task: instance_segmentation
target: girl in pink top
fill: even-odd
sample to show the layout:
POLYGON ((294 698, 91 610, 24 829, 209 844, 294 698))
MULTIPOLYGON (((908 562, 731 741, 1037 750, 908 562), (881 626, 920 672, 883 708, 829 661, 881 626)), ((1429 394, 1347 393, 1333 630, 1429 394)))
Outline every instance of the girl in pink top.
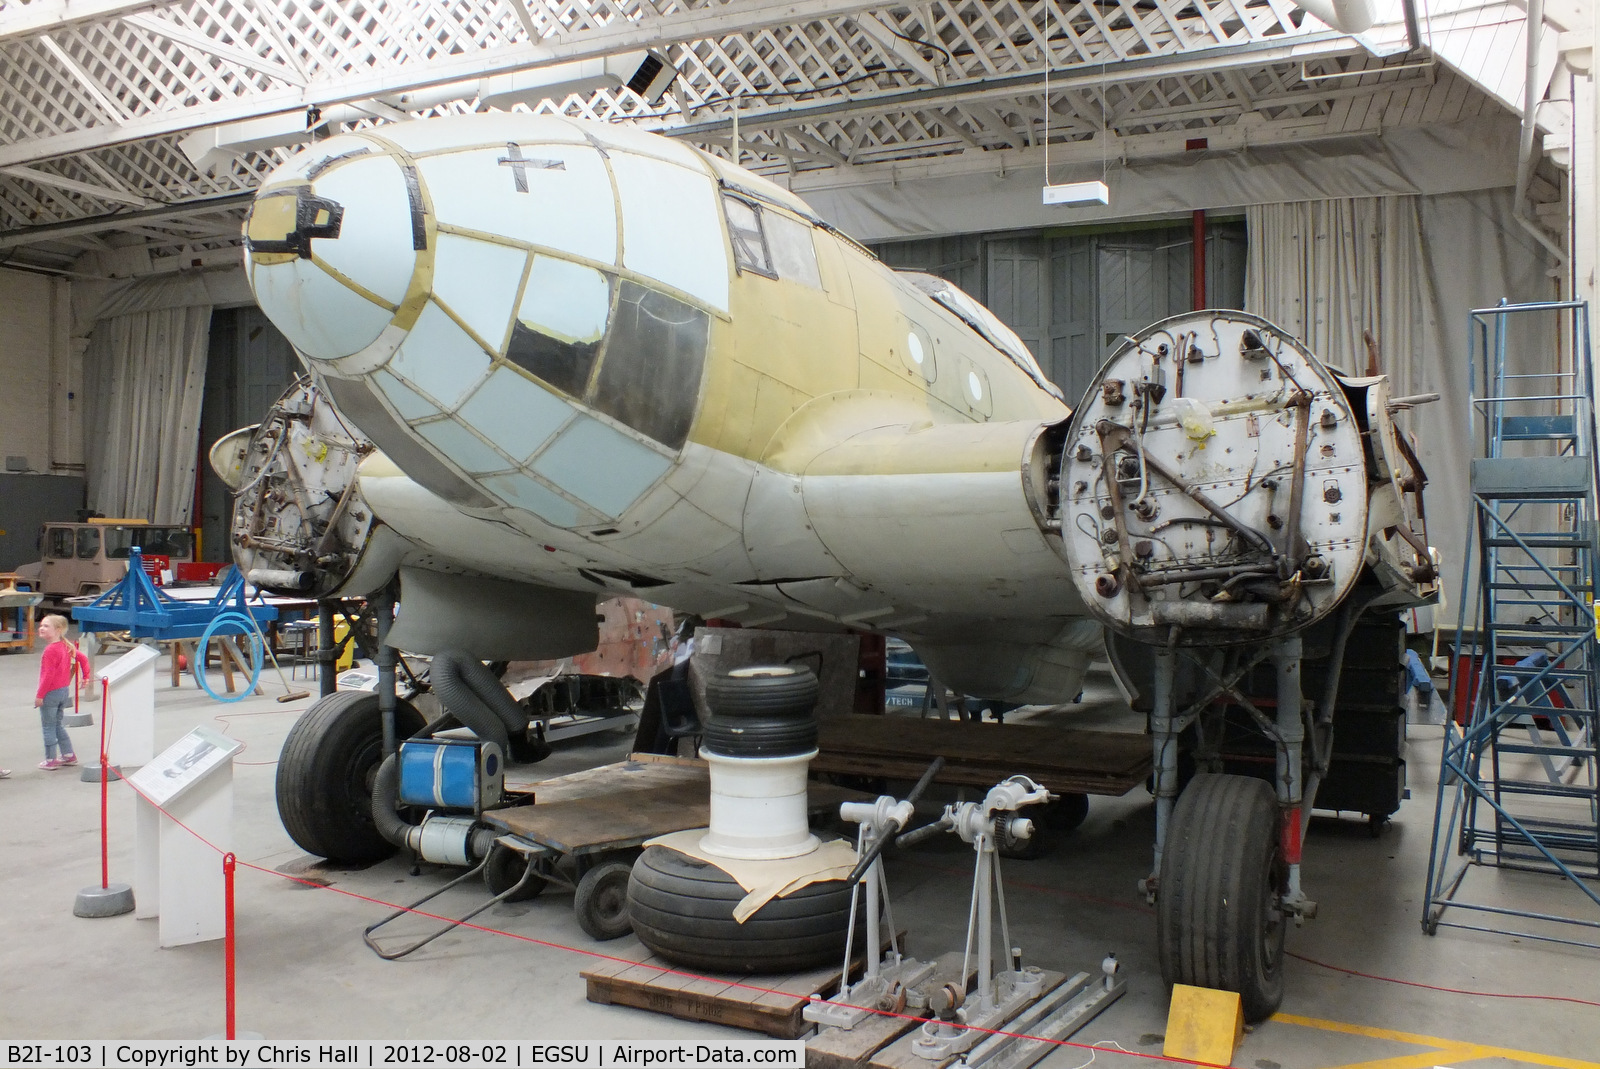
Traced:
POLYGON ((41 712, 41 723, 46 759, 37 766, 46 771, 77 764, 77 757, 63 724, 64 711, 71 698, 72 672, 75 662, 85 677, 90 671, 89 659, 74 645, 63 640, 69 622, 58 613, 45 616, 38 626, 38 635, 46 644, 41 662, 39 684, 34 704, 41 712))

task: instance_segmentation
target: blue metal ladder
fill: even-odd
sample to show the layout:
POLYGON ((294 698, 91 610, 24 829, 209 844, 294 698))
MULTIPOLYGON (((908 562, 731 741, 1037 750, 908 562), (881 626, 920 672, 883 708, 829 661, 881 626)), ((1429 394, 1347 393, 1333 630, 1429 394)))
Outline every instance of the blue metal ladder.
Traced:
POLYGON ((1470 321, 1473 421, 1482 438, 1482 454, 1471 462, 1471 487, 1476 539, 1464 563, 1457 636, 1472 652, 1454 659, 1451 693, 1466 687, 1472 695, 1469 718, 1462 728, 1447 721, 1423 917, 1424 931, 1455 927, 1600 948, 1600 824, 1596 739, 1600 712, 1600 638, 1594 606, 1600 587, 1600 546, 1596 540, 1597 469, 1593 370, 1585 302, 1546 302, 1473 310, 1470 321), (1557 873, 1589 901, 1575 916, 1524 906, 1500 884, 1479 895, 1473 871, 1491 867, 1557 873), (1563 343, 1556 372, 1514 371, 1514 338, 1540 318, 1556 323, 1563 343), (1537 922, 1530 931, 1503 927, 1514 919, 1537 922), (1571 937, 1563 924, 1594 932, 1588 939, 1571 937), (1470 911, 1481 925, 1449 915, 1450 909, 1470 911))

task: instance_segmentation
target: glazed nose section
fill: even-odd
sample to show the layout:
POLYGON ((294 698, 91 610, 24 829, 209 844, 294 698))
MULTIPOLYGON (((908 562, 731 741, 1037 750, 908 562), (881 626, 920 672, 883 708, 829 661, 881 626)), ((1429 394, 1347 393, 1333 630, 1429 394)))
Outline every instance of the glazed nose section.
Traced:
POLYGON ((334 363, 371 347, 389 325, 409 291, 426 238, 415 172, 390 156, 359 147, 307 164, 300 156, 286 164, 255 200, 245 225, 248 273, 258 304, 299 351, 311 358, 334 363))

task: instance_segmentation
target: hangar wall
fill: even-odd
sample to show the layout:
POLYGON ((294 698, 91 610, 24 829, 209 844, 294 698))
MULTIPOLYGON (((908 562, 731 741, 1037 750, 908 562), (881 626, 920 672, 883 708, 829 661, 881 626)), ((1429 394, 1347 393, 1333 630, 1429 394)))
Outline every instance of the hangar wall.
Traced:
POLYGON ((1156 159, 1121 161, 1114 148, 1105 164, 1052 167, 1051 181, 1057 183, 1106 178, 1111 197, 1107 206, 1044 206, 1041 195, 1044 178, 1043 153, 1027 150, 984 154, 982 171, 962 154, 919 165, 874 165, 855 168, 848 180, 795 177, 791 186, 823 217, 859 241, 872 242, 1028 228, 1102 224, 1163 215, 1186 215, 1196 209, 1237 211, 1249 205, 1386 195, 1437 194, 1512 187, 1517 179, 1514 152, 1484 152, 1485 145, 1515 145, 1518 127, 1515 116, 1499 114, 1450 124, 1406 128, 1376 136, 1338 138, 1235 150, 1183 152, 1156 159))
POLYGON ((70 345, 70 283, 64 279, 0 268, 0 380, 6 387, 0 394, 0 456, 26 458, 23 470, 43 474, 76 475, 82 472, 83 456, 82 437, 81 348, 70 345))

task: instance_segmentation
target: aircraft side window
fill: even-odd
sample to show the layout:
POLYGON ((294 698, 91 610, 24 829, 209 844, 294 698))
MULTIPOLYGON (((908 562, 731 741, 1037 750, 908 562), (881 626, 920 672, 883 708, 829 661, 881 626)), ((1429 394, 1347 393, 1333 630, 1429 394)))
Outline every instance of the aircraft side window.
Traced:
POLYGON ((772 263, 778 278, 804 284, 817 289, 822 289, 816 254, 812 239, 812 226, 776 212, 765 212, 762 216, 772 263))
POLYGON ((619 287, 615 316, 589 403, 593 407, 672 449, 682 448, 695 414, 710 325, 708 314, 665 294, 622 280, 619 287))
POLYGON ((98 555, 100 544, 100 531, 95 528, 81 528, 77 530, 76 545, 76 554, 79 559, 93 559, 98 555))
POLYGON ((780 277, 774 266, 771 252, 763 226, 763 213, 758 206, 738 197, 724 195, 723 199, 736 266, 741 273, 748 271, 773 279, 780 277))
POLYGON ((50 528, 47 555, 53 559, 71 559, 75 553, 75 544, 74 533, 71 528, 50 528))

